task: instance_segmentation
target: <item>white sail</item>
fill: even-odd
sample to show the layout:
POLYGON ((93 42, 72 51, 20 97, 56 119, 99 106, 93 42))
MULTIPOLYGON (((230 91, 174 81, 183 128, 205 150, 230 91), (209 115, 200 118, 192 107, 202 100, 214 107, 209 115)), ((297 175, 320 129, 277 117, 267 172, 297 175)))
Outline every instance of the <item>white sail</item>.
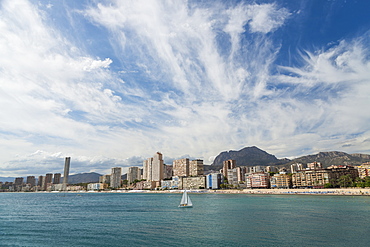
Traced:
POLYGON ((192 204, 191 200, 189 196, 187 196, 187 204, 188 206, 192 206, 192 204))
POLYGON ((192 203, 189 196, 187 194, 186 190, 185 190, 182 196, 182 197, 179 207, 192 207, 192 203))

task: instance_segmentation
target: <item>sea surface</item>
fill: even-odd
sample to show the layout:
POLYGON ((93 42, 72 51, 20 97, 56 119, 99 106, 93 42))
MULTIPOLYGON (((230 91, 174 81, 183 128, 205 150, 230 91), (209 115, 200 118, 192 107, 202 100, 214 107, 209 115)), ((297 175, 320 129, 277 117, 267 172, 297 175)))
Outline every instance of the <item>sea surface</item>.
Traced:
POLYGON ((0 193, 0 246, 152 246, 370 246, 370 196, 290 195, 254 195, 232 194, 190 194, 194 208, 177 208, 182 194, 114 193, 0 193))

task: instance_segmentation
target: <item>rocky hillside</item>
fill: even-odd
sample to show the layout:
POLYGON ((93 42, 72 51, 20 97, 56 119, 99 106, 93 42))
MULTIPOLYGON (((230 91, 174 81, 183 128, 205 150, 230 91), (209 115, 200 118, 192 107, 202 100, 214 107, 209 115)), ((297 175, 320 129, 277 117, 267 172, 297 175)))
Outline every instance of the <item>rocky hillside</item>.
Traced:
MULTIPOLYGON (((90 173, 84 173, 72 175, 69 175, 68 179, 68 183, 70 184, 87 183, 95 183, 99 182, 99 178, 101 175, 97 173, 92 172, 90 173)), ((63 179, 60 180, 63 181, 63 179)))
POLYGON ((319 152, 318 154, 303 156, 292 160, 289 164, 294 163, 302 163, 304 164, 314 162, 316 161, 322 163, 323 167, 327 167, 331 165, 361 165, 361 164, 366 162, 370 162, 370 155, 366 154, 348 154, 344 152, 332 151, 330 152, 319 152))
POLYGON ((257 147, 253 146, 254 147, 246 147, 238 151, 229 151, 221 152, 215 159, 213 163, 209 169, 216 170, 221 169, 223 165, 223 161, 230 160, 228 159, 236 160, 236 166, 259 166, 278 165, 285 164, 291 161, 288 159, 278 159, 274 156, 262 150, 257 147))

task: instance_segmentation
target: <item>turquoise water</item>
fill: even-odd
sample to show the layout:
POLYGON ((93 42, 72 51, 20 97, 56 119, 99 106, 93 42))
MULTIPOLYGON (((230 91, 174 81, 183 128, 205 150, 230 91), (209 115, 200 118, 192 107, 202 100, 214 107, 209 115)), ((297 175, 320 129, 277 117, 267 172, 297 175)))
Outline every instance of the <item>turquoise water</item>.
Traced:
POLYGON ((370 197, 299 195, 240 195, 190 194, 194 208, 177 208, 182 194, 120 194, 98 193, 67 194, 61 193, 0 193, 0 246, 198 246, 369 246, 370 238, 370 197))

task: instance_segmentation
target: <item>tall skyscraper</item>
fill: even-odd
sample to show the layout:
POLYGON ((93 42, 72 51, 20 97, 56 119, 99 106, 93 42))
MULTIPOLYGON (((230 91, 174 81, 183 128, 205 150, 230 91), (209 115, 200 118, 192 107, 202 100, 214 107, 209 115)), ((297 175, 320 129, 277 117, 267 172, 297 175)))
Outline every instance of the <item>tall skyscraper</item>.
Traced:
POLYGON ((64 172, 63 183, 63 190, 66 190, 67 188, 68 180, 70 165, 70 159, 71 159, 70 157, 66 157, 65 160, 64 172))
POLYGON ((121 177, 122 169, 119 167, 114 167, 116 168, 112 168, 111 173, 111 181, 110 186, 113 188, 120 188, 121 186, 121 177))
POLYGON ((59 173, 55 173, 54 175, 53 184, 60 184, 61 176, 61 174, 59 173))

